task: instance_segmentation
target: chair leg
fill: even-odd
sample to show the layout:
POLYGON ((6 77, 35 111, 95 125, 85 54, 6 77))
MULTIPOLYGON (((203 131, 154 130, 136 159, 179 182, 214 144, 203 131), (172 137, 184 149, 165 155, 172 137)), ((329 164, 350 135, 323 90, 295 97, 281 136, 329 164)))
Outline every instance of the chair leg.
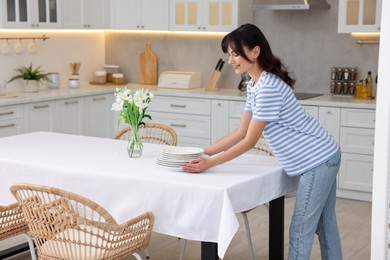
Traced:
POLYGON ((146 247, 144 250, 146 259, 149 259, 149 255, 148 250, 146 247))
POLYGON ((187 243, 187 239, 182 239, 182 244, 179 257, 179 260, 183 260, 184 259, 184 255, 187 243))
POLYGON ((246 212, 241 212, 243 217, 246 231, 247 238, 248 242, 248 246, 250 255, 250 259, 253 260, 254 260, 254 254, 252 242, 250 230, 248 218, 246 212))
POLYGON ((27 239, 29 246, 31 257, 32 260, 37 260, 36 254, 35 252, 34 243, 32 239, 27 233, 23 233, 22 235, 27 239))
POLYGON ((137 253, 133 253, 132 256, 133 256, 138 260, 142 260, 142 257, 137 253))

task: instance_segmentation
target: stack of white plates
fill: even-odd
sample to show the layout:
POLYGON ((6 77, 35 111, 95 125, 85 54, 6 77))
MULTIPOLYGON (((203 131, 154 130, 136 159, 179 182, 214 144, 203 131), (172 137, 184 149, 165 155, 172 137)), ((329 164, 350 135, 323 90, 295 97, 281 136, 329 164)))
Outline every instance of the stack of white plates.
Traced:
POLYGON ((156 161, 158 165, 175 169, 180 169, 180 165, 184 163, 186 163, 194 159, 200 158, 203 154, 203 149, 191 147, 169 147, 171 148, 163 149, 156 161))

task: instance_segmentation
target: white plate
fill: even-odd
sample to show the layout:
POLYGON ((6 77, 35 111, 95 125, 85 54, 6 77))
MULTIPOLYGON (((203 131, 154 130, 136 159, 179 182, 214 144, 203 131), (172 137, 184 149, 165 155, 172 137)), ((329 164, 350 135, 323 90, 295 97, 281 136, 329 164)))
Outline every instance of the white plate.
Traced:
POLYGON ((195 155, 199 155, 203 153, 204 151, 203 149, 194 147, 173 147, 165 149, 162 152, 162 154, 169 155, 182 156, 195 155))

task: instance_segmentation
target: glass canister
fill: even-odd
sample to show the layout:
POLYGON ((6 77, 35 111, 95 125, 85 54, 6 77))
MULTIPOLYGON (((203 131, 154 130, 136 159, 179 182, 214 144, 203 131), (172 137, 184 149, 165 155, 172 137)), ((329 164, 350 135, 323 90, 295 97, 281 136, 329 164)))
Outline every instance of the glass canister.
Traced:
POLYGON ((95 71, 95 83, 100 84, 105 84, 107 79, 107 72, 105 71, 95 71))
POLYGON ((119 68, 121 68, 117 65, 105 65, 104 68, 107 73, 107 76, 106 81, 108 82, 112 82, 113 80, 112 74, 113 75, 115 73, 119 73, 119 68))
POLYGON ((115 84, 123 84, 124 82, 124 75, 121 73, 116 73, 112 74, 112 82, 115 84))

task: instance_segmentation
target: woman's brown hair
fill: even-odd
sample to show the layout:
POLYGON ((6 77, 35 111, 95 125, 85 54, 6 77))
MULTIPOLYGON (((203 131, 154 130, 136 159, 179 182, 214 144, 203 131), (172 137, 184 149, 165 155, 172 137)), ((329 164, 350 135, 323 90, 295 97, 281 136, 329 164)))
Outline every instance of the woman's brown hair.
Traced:
POLYGON ((252 24, 244 24, 228 34, 222 39, 221 46, 224 53, 228 53, 228 46, 236 53, 241 56, 249 62, 254 62, 249 60, 244 51, 243 47, 245 46, 250 50, 257 46, 261 47, 260 48, 260 54, 257 60, 259 64, 265 71, 270 72, 278 76, 287 84, 288 84, 292 89, 296 81, 290 77, 287 70, 279 58, 273 55, 271 48, 267 40, 261 30, 256 26, 252 24))

